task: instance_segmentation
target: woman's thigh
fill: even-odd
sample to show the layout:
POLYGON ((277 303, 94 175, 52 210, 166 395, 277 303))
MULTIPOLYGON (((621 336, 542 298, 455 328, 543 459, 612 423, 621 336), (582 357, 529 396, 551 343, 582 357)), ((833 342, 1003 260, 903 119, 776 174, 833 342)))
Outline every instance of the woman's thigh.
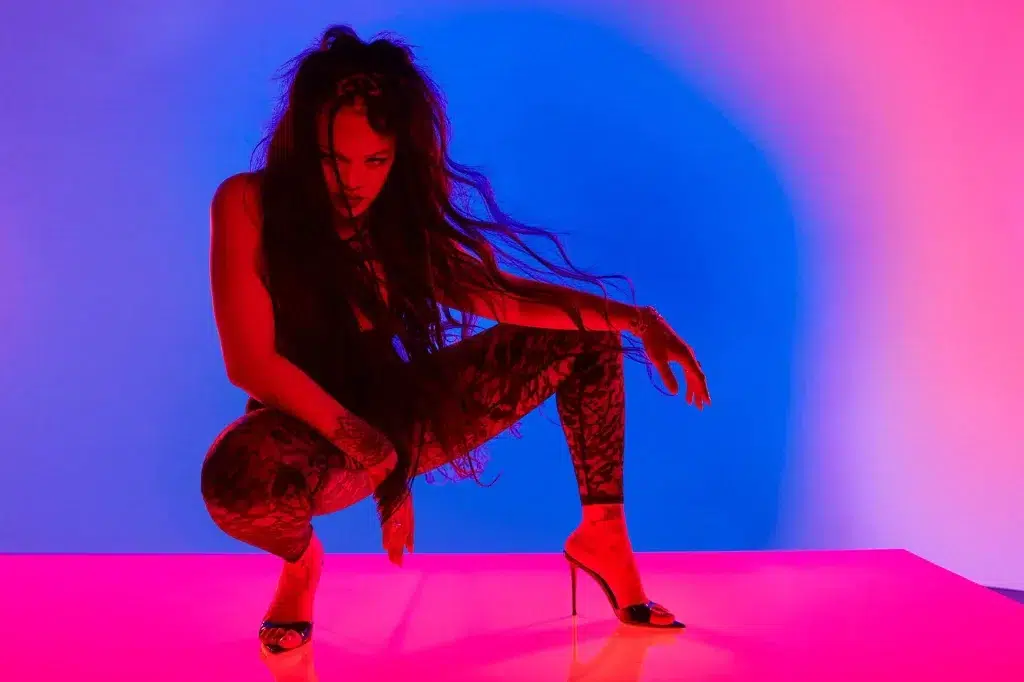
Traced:
POLYGON ((418 473, 425 473, 450 463, 507 430, 553 395, 573 371, 577 357, 591 351, 621 351, 618 334, 542 329, 505 324, 499 324, 465 340, 447 347, 430 359, 439 364, 445 384, 461 405, 465 419, 460 419, 459 443, 453 447, 443 447, 430 417, 418 423, 417 440, 422 446, 417 463, 418 473))
POLYGON ((356 465, 350 457, 305 423, 279 410, 264 407, 249 411, 222 432, 208 452, 203 466, 202 479, 203 496, 211 510, 244 512, 248 516, 284 512, 317 515, 342 509, 366 497, 370 491, 365 471, 356 465))

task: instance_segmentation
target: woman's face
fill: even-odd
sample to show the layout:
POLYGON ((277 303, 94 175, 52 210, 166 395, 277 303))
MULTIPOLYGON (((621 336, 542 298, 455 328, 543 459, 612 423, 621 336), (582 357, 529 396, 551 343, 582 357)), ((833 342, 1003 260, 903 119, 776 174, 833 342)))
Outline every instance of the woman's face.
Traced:
POLYGON ((328 139, 327 115, 321 116, 318 129, 318 138, 326 184, 335 206, 345 217, 357 217, 366 211, 379 194, 386 181, 394 160, 395 145, 393 137, 382 135, 373 130, 367 118, 364 106, 358 100, 355 104, 339 109, 333 119, 332 139, 328 139))

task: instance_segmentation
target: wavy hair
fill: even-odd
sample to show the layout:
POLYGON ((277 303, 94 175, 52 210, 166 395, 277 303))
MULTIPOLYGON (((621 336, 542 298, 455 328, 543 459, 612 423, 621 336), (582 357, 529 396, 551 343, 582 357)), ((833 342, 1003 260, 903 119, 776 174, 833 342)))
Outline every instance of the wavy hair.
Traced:
MULTIPOLYGON (((488 179, 476 169, 453 161, 449 154, 449 124, 441 91, 415 59, 412 48, 398 37, 384 33, 364 42, 350 26, 329 26, 317 44, 290 61, 280 76, 288 84, 270 129, 254 153, 253 169, 259 173, 263 223, 262 255, 264 278, 278 314, 287 319, 289 306, 297 308, 293 284, 304 291, 307 307, 290 313, 316 317, 337 327, 317 336, 319 347, 302 350, 307 368, 357 331, 350 304, 354 297, 376 326, 393 331, 406 359, 413 363, 476 329, 476 319, 463 306, 473 289, 497 291, 558 306, 583 330, 580 312, 568 301, 533 282, 570 282, 599 289, 607 300, 607 280, 631 283, 623 276, 592 276, 572 264, 557 234, 515 221, 500 209, 488 179), (330 122, 341 107, 353 105, 359 98, 373 130, 395 138, 395 159, 384 188, 365 214, 365 246, 382 268, 388 292, 385 303, 366 264, 366 251, 335 247, 337 219, 323 174, 322 155, 317 137, 317 116, 327 114, 330 122), (544 256, 530 242, 537 238, 554 247, 560 263, 544 256), (506 277, 503 268, 513 269, 528 280, 525 285, 506 277), (454 311, 438 301, 441 290, 456 303, 454 311)), ((384 484, 378 505, 383 519, 397 507, 416 469, 408 449, 394 475, 384 484)), ((441 442, 455 444, 463 427, 457 409, 450 409, 434 423, 444 426, 441 442)), ((455 476, 479 478, 481 449, 455 460, 455 476)), ((426 382, 422 404, 445 405, 443 384, 426 382)), ((641 358, 638 347, 626 347, 623 352, 641 358)))

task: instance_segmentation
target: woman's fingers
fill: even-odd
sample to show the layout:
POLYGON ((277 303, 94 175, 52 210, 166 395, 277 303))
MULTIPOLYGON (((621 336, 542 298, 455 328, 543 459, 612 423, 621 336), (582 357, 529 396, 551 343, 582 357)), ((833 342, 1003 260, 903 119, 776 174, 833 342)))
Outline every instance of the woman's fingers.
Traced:
POLYGON ((403 556, 405 549, 412 553, 414 545, 414 521, 411 505, 406 504, 396 511, 394 516, 386 522, 382 533, 383 541, 383 546, 387 553, 390 561, 398 566, 402 565, 403 556))
POLYGON ((672 395, 676 395, 679 389, 678 382, 669 364, 671 359, 671 355, 662 343, 655 337, 648 337, 644 339, 644 348, 648 358, 657 370, 662 381, 665 386, 672 395))
POLYGON ((678 380, 676 378, 667 359, 662 357, 652 360, 658 370, 662 380, 666 387, 672 395, 676 395, 679 390, 678 380))
POLYGON ((385 548, 387 552, 389 560, 400 567, 404 548, 404 539, 399 536, 397 530, 393 529, 386 535, 385 542, 385 548))
POLYGON ((676 395, 679 391, 679 384, 670 364, 677 361, 681 366, 686 384, 685 398, 688 404, 693 405, 701 409, 711 401, 703 371, 691 347, 666 324, 662 328, 653 330, 642 338, 648 357, 657 370, 664 384, 671 394, 676 395))

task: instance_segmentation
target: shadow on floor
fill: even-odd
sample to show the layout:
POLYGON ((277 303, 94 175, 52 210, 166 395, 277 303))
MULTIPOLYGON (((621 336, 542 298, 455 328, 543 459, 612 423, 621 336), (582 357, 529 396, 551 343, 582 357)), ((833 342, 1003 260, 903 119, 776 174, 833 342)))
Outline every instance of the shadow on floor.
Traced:
POLYGON ((990 589, 1019 603, 1024 605, 1024 591, 1001 588, 990 587, 990 589))

